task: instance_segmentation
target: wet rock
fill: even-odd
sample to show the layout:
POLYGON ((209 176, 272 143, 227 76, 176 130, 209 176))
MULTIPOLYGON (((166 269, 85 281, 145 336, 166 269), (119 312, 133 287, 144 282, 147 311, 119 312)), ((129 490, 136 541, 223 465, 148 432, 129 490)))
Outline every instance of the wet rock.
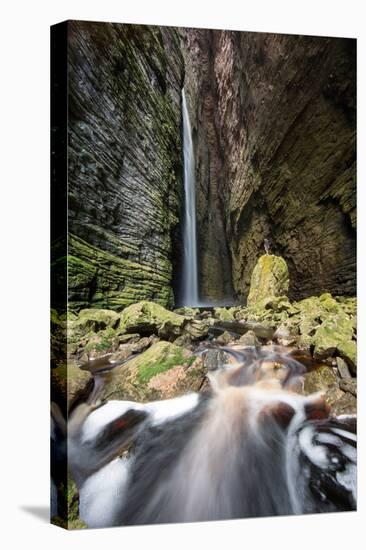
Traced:
POLYGON ((339 386, 343 391, 351 394, 357 397, 357 381, 354 379, 343 379, 339 381, 339 386))
POLYGON ((346 395, 340 388, 336 386, 332 386, 332 387, 328 389, 325 393, 324 398, 326 403, 330 408, 330 413, 334 416, 341 413, 338 412, 338 403, 343 401, 344 404, 344 396, 346 395))
POLYGON ((254 332, 257 337, 262 339, 265 340, 271 340, 273 337, 274 331, 273 327, 271 323, 268 324, 251 322, 245 322, 247 323, 243 323, 246 329, 246 331, 251 330, 254 332))
POLYGON ((248 306, 254 305, 264 301, 271 297, 282 296, 287 294, 289 286, 289 274, 286 262, 282 257, 271 255, 263 255, 258 261, 252 273, 250 288, 247 302, 248 306))
POLYGON ((191 392, 197 392, 202 390, 206 379, 206 370, 200 358, 196 358, 192 364, 187 367, 181 366, 177 366, 167 371, 153 377, 148 384, 149 390, 159 392, 160 397, 164 399, 172 398, 191 392))
POLYGON ((233 335, 226 331, 221 334, 221 335, 217 337, 216 342, 221 345, 226 345, 232 341, 233 341, 234 338, 233 335))
POLYGON ((260 342, 257 337, 254 331, 252 330, 248 330, 248 332, 247 332, 239 338, 236 343, 245 346, 259 346, 260 342))
POLYGON ((355 396, 350 393, 343 393, 343 395, 334 402, 331 409, 332 414, 336 416, 343 415, 350 415, 357 414, 357 400, 355 396))
POLYGON ((104 395, 108 395, 110 399, 129 399, 143 402, 175 396, 190 390, 194 391, 204 378, 204 370, 202 362, 196 362, 196 356, 186 349, 177 346, 167 341, 161 341, 154 344, 144 352, 112 371, 112 377, 104 391, 104 395))
POLYGON ((339 374, 342 379, 347 379, 351 378, 351 375, 347 364, 341 357, 337 357, 336 360, 336 362, 339 374))
POLYGON ((273 335, 273 340, 277 341, 280 345, 287 346, 294 345, 297 341, 297 335, 293 334, 290 329, 290 328, 285 325, 280 325, 275 331, 273 335))
POLYGON ((331 386, 337 386, 337 379, 333 369, 327 366, 321 366, 309 372, 305 375, 304 384, 304 390, 305 394, 310 394, 315 392, 328 390, 331 386))
POLYGON ((211 310, 203 310, 205 311, 200 311, 200 312, 197 317, 198 319, 203 320, 211 319, 213 317, 212 312, 211 310))
POLYGON ((213 371, 218 369, 228 362, 228 355, 223 351, 219 349, 208 349, 203 355, 203 363, 205 368, 209 371, 213 371))

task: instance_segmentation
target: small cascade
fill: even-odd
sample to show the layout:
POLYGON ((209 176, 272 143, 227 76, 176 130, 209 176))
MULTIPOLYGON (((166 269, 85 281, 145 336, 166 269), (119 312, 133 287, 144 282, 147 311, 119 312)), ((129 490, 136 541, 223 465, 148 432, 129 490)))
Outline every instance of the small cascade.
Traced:
POLYGON ((184 177, 184 207, 183 230, 183 260, 182 273, 181 296, 181 304, 185 306, 199 306, 198 277, 197 246, 196 216, 195 183, 195 161, 194 157, 191 126, 187 106, 184 88, 183 87, 182 92, 183 143, 184 177))

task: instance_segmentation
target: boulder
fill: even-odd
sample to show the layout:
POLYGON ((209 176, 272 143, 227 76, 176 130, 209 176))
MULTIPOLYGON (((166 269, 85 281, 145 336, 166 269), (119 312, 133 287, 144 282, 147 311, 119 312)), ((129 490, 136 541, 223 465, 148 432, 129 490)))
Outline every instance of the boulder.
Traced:
POLYGON ((332 368, 327 366, 321 366, 309 372, 305 375, 304 386, 304 390, 305 394, 311 394, 320 391, 325 391, 334 386, 337 386, 337 379, 335 374, 332 368))
POLYGON ((208 371, 212 371, 216 370, 221 367, 229 361, 229 357, 224 351, 219 348, 213 348, 215 349, 210 349, 206 351, 203 355, 203 362, 204 366, 208 371))
POLYGON ((189 334, 185 334, 183 335, 178 337, 173 343, 177 346, 186 347, 190 347, 192 343, 192 340, 190 335, 189 334))
POLYGON ((112 352, 117 350, 120 343, 120 339, 114 328, 109 327, 96 333, 93 332, 88 334, 80 343, 83 347, 84 352, 95 357, 99 355, 102 355, 108 352, 112 352))
POLYGON ((276 340, 280 345, 287 346, 294 345, 297 341, 297 335, 292 332, 290 328, 282 323, 275 331, 273 335, 273 340, 276 340))
POLYGON ((331 407, 331 412, 334 416, 345 415, 353 415, 357 414, 357 400, 355 396, 350 393, 343 393, 343 395, 336 400, 334 402, 331 407))
POLYGON ((221 321, 233 321, 235 320, 234 315, 234 308, 218 307, 214 308, 214 316, 215 318, 220 320, 221 321))
POLYGON ((104 395, 111 399, 135 400, 142 402, 173 397, 189 391, 197 391, 204 380, 205 370, 202 362, 188 350, 177 346, 167 341, 161 341, 154 344, 144 352, 122 365, 113 369, 111 379, 105 388, 104 395))
POLYGON ((85 335, 90 332, 96 332, 108 328, 115 328, 119 322, 119 314, 111 310, 92 308, 81 310, 77 318, 73 320, 68 320, 68 330, 71 337, 79 337, 85 335))
POLYGON ((254 331, 252 330, 248 330, 248 332, 247 332, 239 338, 236 343, 245 346, 259 346, 260 342, 257 337, 254 331))
POLYGON ((335 313, 326 318, 316 330, 312 340, 314 347, 314 356, 318 359, 323 359, 339 354, 347 363, 354 372, 356 369, 356 343, 352 341, 353 333, 353 323, 351 317, 343 313, 335 313))
POLYGON ((353 340, 346 340, 344 337, 337 345, 337 349, 339 354, 346 362, 349 368, 354 375, 358 374, 357 373, 357 343, 353 340))
POLYGON ((282 296, 287 294, 289 286, 289 274, 287 264, 285 260, 282 257, 273 255, 263 255, 258 261, 253 271, 251 279, 250 289, 247 302, 248 307, 262 302, 270 297, 282 296))
POLYGON ((351 378, 351 375, 347 364, 341 357, 337 357, 336 360, 338 371, 339 374, 342 379, 347 379, 351 378))
POLYGON ((143 301, 131 305, 124 309, 120 318, 120 323, 118 328, 119 332, 132 333, 138 333, 142 335, 150 335, 154 333, 166 339, 174 339, 182 334, 183 326, 187 322, 187 318, 178 314, 167 310, 160 305, 152 302, 143 301))
POLYGON ((184 306, 173 310, 174 313, 188 317, 193 318, 200 313, 200 310, 197 308, 193 308, 184 306))
POLYGON ((217 343, 222 345, 226 345, 234 339, 234 338, 229 332, 225 331, 221 334, 221 335, 217 337, 216 341, 217 343))
POLYGON ((356 397, 357 397, 357 383, 356 379, 343 379, 339 381, 339 388, 345 392, 350 393, 356 397))
POLYGON ((192 340, 200 340, 208 336, 209 330, 213 323, 213 320, 210 318, 206 319, 200 320, 192 320, 188 321, 183 330, 183 334, 189 335, 192 340))

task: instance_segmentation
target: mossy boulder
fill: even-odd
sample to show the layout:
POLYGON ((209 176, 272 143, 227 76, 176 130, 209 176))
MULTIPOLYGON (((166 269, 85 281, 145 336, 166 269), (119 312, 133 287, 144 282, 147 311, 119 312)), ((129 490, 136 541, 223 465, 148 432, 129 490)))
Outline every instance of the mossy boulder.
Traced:
POLYGON ((185 306, 175 309, 174 308, 174 313, 179 314, 177 315, 182 315, 186 317, 192 317, 192 318, 198 315, 200 311, 198 308, 193 308, 185 306))
POLYGON ((161 341, 154 344, 143 353, 112 371, 112 378, 106 387, 104 393, 110 399, 129 399, 143 402, 177 396, 187 391, 197 391, 204 378, 204 371, 202 363, 192 352, 166 341, 161 341))
POLYGON ((122 312, 118 329, 119 332, 136 333, 143 335, 150 335, 154 333, 158 334, 163 338, 174 339, 181 335, 183 327, 187 320, 184 316, 178 314, 167 310, 158 304, 146 301, 142 301, 128 307, 122 312))
POLYGON ((184 334, 188 335, 192 340, 199 340, 204 338, 208 335, 209 329, 212 325, 214 323, 213 319, 210 318, 201 320, 196 319, 188 321, 184 328, 184 334))
POLYGON ((112 352, 117 350, 120 343, 119 337, 114 328, 109 327, 96 333, 91 333, 84 347, 84 351, 94 357, 108 352, 112 352))
POLYGON ((119 323, 119 314, 111 310, 92 308, 88 308, 80 311, 78 316, 68 320, 67 325, 68 344, 76 343, 83 337, 90 333, 96 332, 107 329, 107 328, 112 329, 116 328, 119 323))
POLYGON ((314 346, 314 356, 319 359, 323 359, 330 356, 339 355, 345 360, 354 373, 356 370, 356 343, 352 340, 353 336, 353 321, 349 316, 342 313, 334 313, 326 318, 316 330, 312 340, 314 346))
POLYGON ((220 320, 221 321, 231 321, 235 320, 234 315, 234 308, 218 307, 214 308, 214 316, 215 318, 220 320))
POLYGON ((260 257, 253 271, 251 279, 250 289, 247 301, 248 306, 254 305, 262 302, 270 297, 282 296, 287 294, 289 286, 289 274, 287 264, 285 260, 282 257, 273 255, 265 255, 260 257))

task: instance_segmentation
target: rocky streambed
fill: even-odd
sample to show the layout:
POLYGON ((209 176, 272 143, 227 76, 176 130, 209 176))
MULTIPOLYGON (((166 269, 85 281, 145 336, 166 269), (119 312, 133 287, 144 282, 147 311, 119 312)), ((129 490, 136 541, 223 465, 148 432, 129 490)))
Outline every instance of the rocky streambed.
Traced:
POLYGON ((290 302, 286 296, 273 297, 255 306, 205 309, 181 308, 172 312, 155 303, 145 301, 129 306, 120 313, 102 309, 84 309, 77 314, 53 315, 54 337, 55 342, 52 375, 53 392, 56 398, 72 400, 97 371, 108 377, 104 396, 109 398, 148 401, 176 396, 188 391, 198 391, 206 387, 205 381, 208 372, 217 361, 224 362, 225 348, 235 349, 260 346, 270 349, 274 346, 283 353, 290 354, 308 368, 301 391, 308 393, 324 391, 333 414, 355 413, 357 392, 356 341, 356 299, 333 297, 327 293, 317 297, 311 297, 298 302, 290 302), (67 325, 67 365, 57 353, 57 349, 61 347, 67 325), (99 369, 97 362, 93 372, 93 361, 101 359, 99 369))
MULTIPOLYGON (((129 400, 144 403, 181 396, 190 392, 212 392, 209 381, 211 372, 231 364, 250 365, 259 359, 261 378, 285 380, 289 366, 300 365, 299 375, 289 390, 305 395, 321 392, 324 396, 330 416, 355 415, 357 411, 356 298, 335 296, 325 293, 298 301, 290 301, 285 293, 288 287, 288 273, 286 263, 276 256, 267 255, 260 258, 252 276, 251 287, 247 306, 166 309, 155 302, 143 301, 131 305, 122 310, 86 308, 78 312, 52 313, 52 354, 51 387, 52 400, 58 404, 65 415, 92 385, 103 382, 102 403, 111 400, 129 400)), ((67 494, 69 527, 79 527, 77 491, 70 479, 67 494)))

